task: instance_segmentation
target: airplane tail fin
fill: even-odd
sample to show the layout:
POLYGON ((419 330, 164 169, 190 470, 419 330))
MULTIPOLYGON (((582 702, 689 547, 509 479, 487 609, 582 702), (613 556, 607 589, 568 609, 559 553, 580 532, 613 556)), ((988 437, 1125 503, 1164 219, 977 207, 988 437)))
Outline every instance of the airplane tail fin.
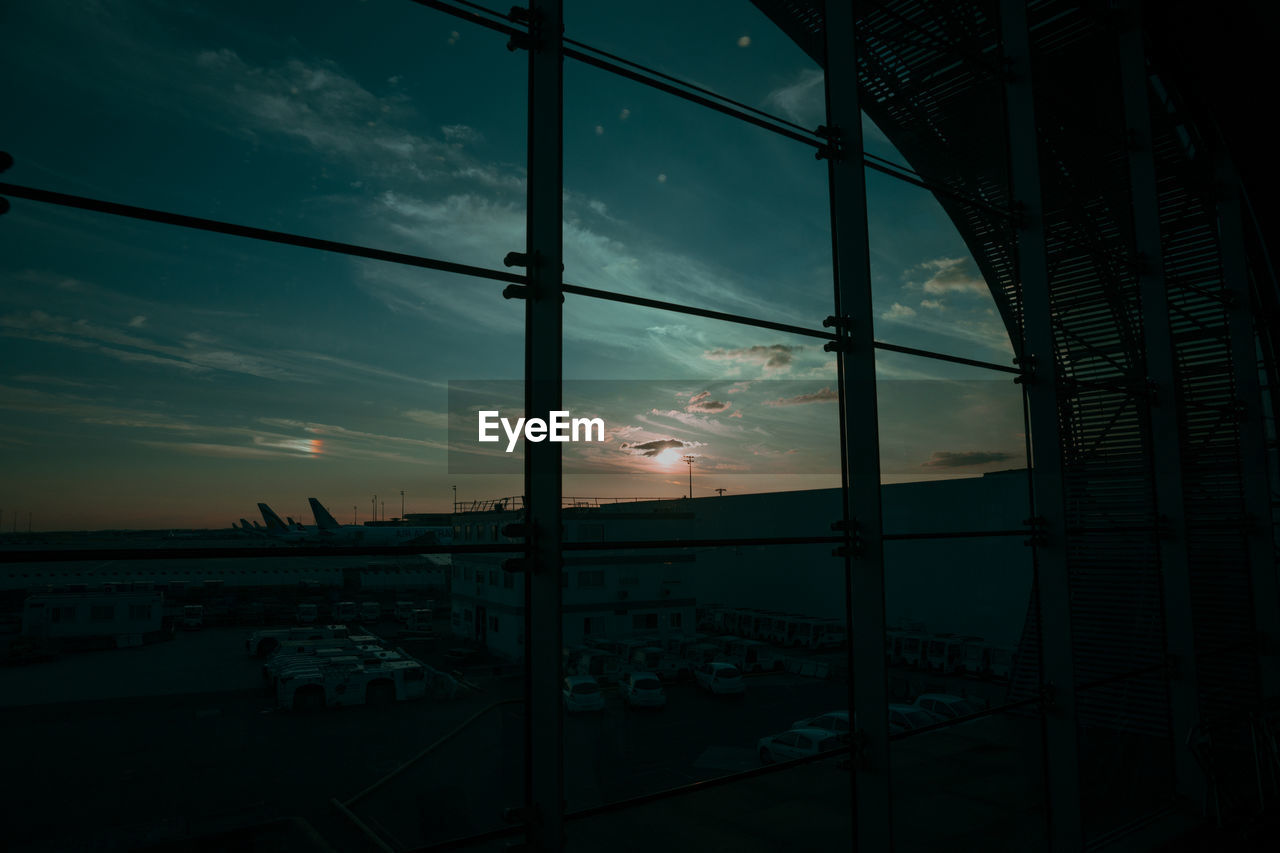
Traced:
POLYGON ((314 516, 318 530, 323 531, 338 530, 341 526, 325 508, 320 503, 316 498, 309 498, 308 500, 314 516))
POLYGON ((253 528, 251 524, 247 519, 241 518, 240 523, 241 529, 248 530, 252 530, 253 528))
POLYGON ((288 530, 284 523, 279 517, 267 504, 260 502, 258 507, 268 530, 274 532, 284 532, 288 530))

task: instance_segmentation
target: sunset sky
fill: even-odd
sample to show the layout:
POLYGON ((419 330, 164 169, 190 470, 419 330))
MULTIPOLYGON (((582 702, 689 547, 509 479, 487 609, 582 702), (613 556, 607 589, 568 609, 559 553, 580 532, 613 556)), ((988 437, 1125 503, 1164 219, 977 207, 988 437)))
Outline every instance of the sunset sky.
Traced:
MULTIPOLYGON (((367 519, 375 492, 397 516, 403 488, 409 512, 446 510, 452 497, 480 499, 520 493, 519 474, 449 470, 448 384, 521 377, 524 302, 503 300, 499 283, 92 214, 14 199, 0 226, 0 502, 4 530, 31 511, 36 529, 227 526, 262 502, 311 524, 306 497, 317 496, 340 520, 367 519)), ((318 3, 53 1, 0 6, 0 74, 9 82, 2 147, 16 159, 4 181, 490 267, 524 245, 527 54, 505 50, 506 37, 403 0, 318 3)), ((818 328, 830 311, 832 289, 826 167, 809 148, 573 61, 565 61, 565 281, 818 328)), ((574 455, 566 495, 678 497, 687 490, 687 467, 666 450, 695 454, 695 495, 839 485, 834 360, 816 340, 571 296, 565 302, 565 371, 584 403, 608 410, 609 442, 574 455)), ((822 123, 822 73, 749 3, 572 3, 566 4, 566 34, 811 127, 822 123)), ((956 231, 927 192, 872 172, 868 178, 877 339, 1008 364, 1012 352, 991 298, 956 231)), ((969 475, 1023 465, 1020 394, 1008 376, 882 353, 880 412, 885 482, 969 475)), ((867 124, 868 150, 898 159, 881 133, 867 124)))

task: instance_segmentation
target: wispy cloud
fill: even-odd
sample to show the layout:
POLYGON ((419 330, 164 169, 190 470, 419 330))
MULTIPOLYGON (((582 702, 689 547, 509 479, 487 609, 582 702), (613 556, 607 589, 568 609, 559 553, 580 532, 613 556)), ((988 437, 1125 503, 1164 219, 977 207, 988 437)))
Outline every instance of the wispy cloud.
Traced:
POLYGON ((970 467, 1003 462, 1009 462, 1020 458, 1017 454, 1006 452, 982 451, 934 451, 928 461, 921 463, 921 467, 934 468, 953 468, 970 467))
POLYGON ((917 313, 914 308, 895 302, 889 309, 881 313, 881 319, 889 321, 899 321, 915 317, 917 313))
POLYGON ((791 121, 808 127, 816 127, 824 122, 825 109, 824 72, 820 69, 806 69, 800 73, 794 81, 771 91, 764 97, 764 105, 766 109, 778 112, 791 121))
POLYGON ((685 411, 652 409, 647 415, 637 415, 637 420, 652 427, 663 429, 673 429, 678 432, 688 431, 694 434, 705 434, 723 436, 739 434, 745 429, 740 424, 729 424, 719 418, 707 417, 685 411), (661 418, 681 424, 685 430, 673 427, 668 423, 653 420, 653 417, 661 418))
POLYGON ((686 405, 685 412, 720 413, 731 407, 732 403, 711 399, 711 391, 703 391, 692 396, 686 405))
POLYGON ((789 397, 765 401, 765 406, 780 407, 802 405, 817 403, 833 402, 838 400, 838 393, 830 387, 825 387, 815 392, 805 393, 789 397))
POLYGON ((922 289, 925 294, 934 295, 959 294, 990 295, 990 290, 985 280, 975 273, 971 259, 966 258, 938 258, 921 263, 914 272, 928 275, 923 281, 917 282, 913 281, 908 285, 922 289))
POLYGON ((704 358, 711 361, 728 362, 743 365, 758 365, 771 372, 782 371, 790 366, 799 347, 779 344, 771 345, 754 345, 749 347, 733 349, 716 349, 702 353, 704 358))

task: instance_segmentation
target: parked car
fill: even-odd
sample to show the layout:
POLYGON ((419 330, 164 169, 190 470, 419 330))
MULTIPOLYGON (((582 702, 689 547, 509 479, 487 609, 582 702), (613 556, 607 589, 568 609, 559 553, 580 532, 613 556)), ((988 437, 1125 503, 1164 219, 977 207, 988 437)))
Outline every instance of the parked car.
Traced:
POLYGON ((715 695, 741 695, 745 693, 745 685, 740 670, 735 666, 729 663, 719 662, 704 663, 694 670, 696 684, 715 695))
POLYGON ((620 677, 618 683, 619 693, 626 707, 663 707, 666 703, 666 694, 661 682, 655 674, 647 672, 623 672, 620 677))
POLYGON ((926 726, 931 725, 938 721, 931 713, 913 704, 889 704, 888 709, 890 733, 914 730, 926 726))
POLYGON ((829 731, 846 738, 851 732, 849 711, 841 710, 826 713, 812 718, 796 721, 792 726, 793 730, 805 728, 821 729, 829 731))
POLYGON ((767 736, 758 740, 758 754, 762 764, 769 764, 782 760, 796 759, 834 750, 843 745, 840 737, 828 730, 813 728, 798 728, 776 735, 767 736))
POLYGON ((594 677, 590 676, 569 676, 564 678, 562 690, 565 708, 569 713, 603 711, 605 707, 604 698, 594 677))
POLYGON ((962 697, 948 694, 930 694, 918 696, 914 704, 935 716, 939 721, 948 720, 971 715, 978 712, 979 708, 972 702, 962 697))

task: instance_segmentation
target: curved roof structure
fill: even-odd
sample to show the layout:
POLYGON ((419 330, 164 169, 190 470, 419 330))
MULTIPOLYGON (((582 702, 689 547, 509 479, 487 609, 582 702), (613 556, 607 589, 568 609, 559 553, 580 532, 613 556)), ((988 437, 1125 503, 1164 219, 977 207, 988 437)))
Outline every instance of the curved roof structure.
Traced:
MULTIPOLYGON (((1027 3, 1045 245, 1057 376, 1056 413, 1060 427, 1076 705, 1081 728, 1119 729, 1182 743, 1175 697, 1182 665, 1197 686, 1189 716, 1246 751, 1246 711, 1274 693, 1273 665, 1258 643, 1275 621, 1275 555, 1260 370, 1273 382, 1277 372, 1275 279, 1226 147, 1208 116, 1191 114, 1158 63, 1162 54, 1132 8, 1061 0, 1027 3), (1170 626, 1189 617, 1195 661, 1176 662, 1170 626), (1178 612, 1169 584, 1179 584, 1190 613, 1178 612)), ((1009 67, 1001 37, 1000 2, 890 1, 858 4, 859 95, 863 110, 889 138, 953 220, 989 285, 1016 351, 1024 351, 1023 288, 1016 235, 1024 210, 1012 183, 1005 91, 1009 67)), ((821 2, 756 0, 756 4, 817 62, 826 65, 821 2)), ((1028 652, 1036 641, 1038 608, 1034 596, 1022 645, 1028 652)), ((1042 677, 1025 666, 1020 674, 1024 695, 1035 691, 1042 677)))

